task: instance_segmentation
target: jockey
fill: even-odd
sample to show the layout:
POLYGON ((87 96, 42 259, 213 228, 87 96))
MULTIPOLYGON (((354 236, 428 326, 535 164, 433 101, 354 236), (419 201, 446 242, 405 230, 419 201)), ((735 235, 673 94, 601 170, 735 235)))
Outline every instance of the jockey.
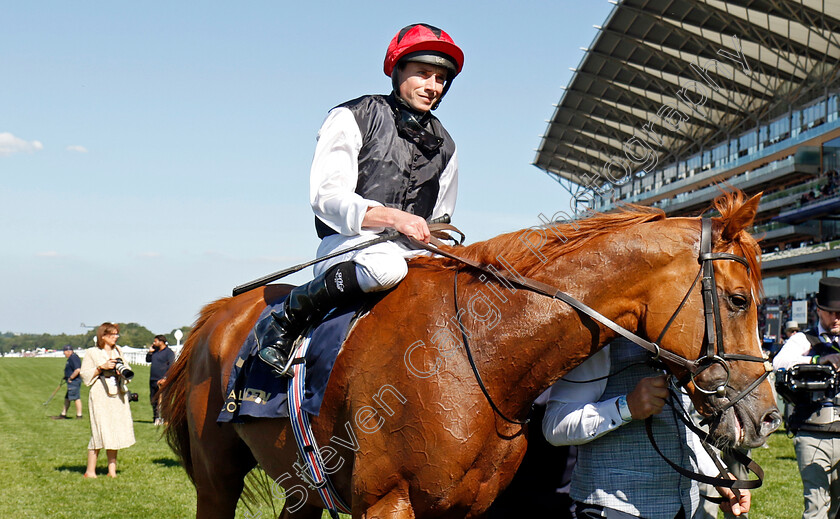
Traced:
MULTIPOLYGON (((409 237, 428 243, 430 236, 427 219, 453 213, 457 192, 457 160, 455 144, 438 119, 432 115, 463 65, 463 53, 446 32, 426 24, 413 24, 404 28, 392 39, 385 56, 384 73, 392 79, 391 95, 367 95, 332 108, 320 129, 310 174, 310 202, 315 215, 315 227, 321 241, 316 257, 322 257, 370 240, 386 229, 392 228, 409 237)), ((258 356, 283 376, 291 376, 292 346, 302 331, 333 309, 357 300, 362 293, 386 290, 396 286, 407 274, 406 258, 422 253, 396 241, 387 241, 324 261, 314 266, 314 280, 291 290, 280 311, 272 313, 279 336, 278 342, 261 348, 258 356)))

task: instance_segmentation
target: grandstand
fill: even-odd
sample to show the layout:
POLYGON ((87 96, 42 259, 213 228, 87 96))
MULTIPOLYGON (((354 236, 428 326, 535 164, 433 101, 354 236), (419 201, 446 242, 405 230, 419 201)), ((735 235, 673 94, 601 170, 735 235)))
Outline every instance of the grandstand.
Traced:
MULTIPOLYGON (((753 233, 761 238, 765 301, 782 306, 781 322, 790 318, 790 305, 793 300, 811 300, 822 276, 840 276, 840 83, 840 1, 816 0, 627 0, 618 2, 584 53, 550 120, 533 162, 572 194, 573 210, 611 211, 623 202, 660 207, 670 216, 699 214, 720 191, 721 182, 751 194, 764 192, 753 233)), ((778 337, 778 330, 764 329, 765 336, 778 337)))

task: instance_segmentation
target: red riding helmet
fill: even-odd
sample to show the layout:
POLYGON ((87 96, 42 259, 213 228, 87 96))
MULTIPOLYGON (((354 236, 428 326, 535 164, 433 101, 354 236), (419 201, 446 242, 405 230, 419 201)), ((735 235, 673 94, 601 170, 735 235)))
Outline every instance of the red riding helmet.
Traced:
POLYGON ((402 28, 389 44, 384 61, 384 73, 391 78, 395 67, 401 60, 416 61, 441 66, 449 70, 450 74, 449 80, 453 79, 462 69, 464 56, 462 51, 447 33, 436 27, 425 24, 413 24, 402 28))

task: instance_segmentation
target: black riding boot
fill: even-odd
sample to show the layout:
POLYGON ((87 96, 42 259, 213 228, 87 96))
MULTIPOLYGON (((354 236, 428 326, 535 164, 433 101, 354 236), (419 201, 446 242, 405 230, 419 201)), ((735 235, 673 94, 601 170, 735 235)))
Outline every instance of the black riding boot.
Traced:
POLYGON ((279 336, 274 344, 265 345, 259 352, 259 358, 271 366, 282 376, 292 376, 292 348, 299 335, 306 327, 322 318, 331 310, 344 305, 362 294, 355 274, 355 263, 349 261, 335 265, 324 273, 305 284, 292 289, 280 310, 272 313, 274 320, 273 324, 279 336))

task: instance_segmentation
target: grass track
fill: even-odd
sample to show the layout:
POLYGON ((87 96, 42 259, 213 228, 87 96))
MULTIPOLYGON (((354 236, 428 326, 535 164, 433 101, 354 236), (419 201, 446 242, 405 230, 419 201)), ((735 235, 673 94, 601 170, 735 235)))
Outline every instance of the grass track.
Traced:
MULTIPOLYGON (((83 480, 90 429, 87 412, 87 388, 81 389, 85 419, 56 421, 47 418, 60 413, 65 390, 63 386, 48 406, 42 405, 57 385, 63 373, 64 359, 0 358, 0 518, 60 518, 73 519, 96 518, 189 518, 195 515, 195 492, 185 473, 164 441, 160 439, 160 428, 152 426, 152 413, 148 397, 148 367, 135 366, 136 375, 130 389, 140 394, 140 401, 131 404, 137 445, 119 452, 117 480, 105 477, 104 451, 100 455, 97 480, 83 480)), ((766 472, 765 485, 754 492, 752 519, 798 519, 802 512, 802 488, 797 469, 791 440, 781 432, 770 438, 770 449, 755 449, 752 454, 766 472)), ((249 513, 240 505, 236 518, 268 519, 273 516, 272 507, 265 505, 249 513)))

